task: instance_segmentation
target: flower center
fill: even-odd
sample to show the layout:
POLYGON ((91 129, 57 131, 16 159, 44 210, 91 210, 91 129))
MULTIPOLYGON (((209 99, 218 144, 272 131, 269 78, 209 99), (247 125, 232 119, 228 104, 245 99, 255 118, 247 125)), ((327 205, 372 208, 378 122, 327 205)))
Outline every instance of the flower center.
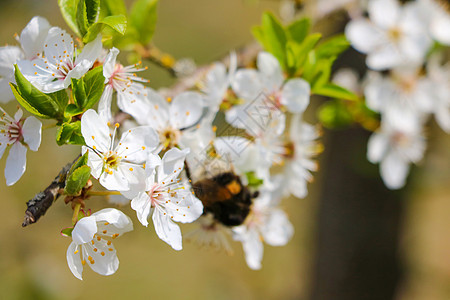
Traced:
POLYGON ((16 142, 19 142, 23 140, 22 129, 22 120, 21 120, 17 122, 6 114, 7 113, 3 113, 3 114, 0 118, 0 134, 8 139, 8 146, 16 142))
POLYGON ((400 40, 402 33, 400 29, 396 27, 392 27, 394 28, 389 29, 388 34, 389 39, 394 42, 398 42, 400 40))
POLYGON ((174 128, 169 127, 159 132, 160 140, 161 142, 164 147, 164 149, 170 149, 176 146, 180 137, 180 132, 178 129, 174 129, 174 128))
POLYGON ((120 163, 122 159, 116 152, 110 151, 109 151, 104 158, 105 163, 105 167, 108 169, 112 169, 116 170, 120 163))
POLYGON ((154 207, 158 206, 164 200, 163 195, 163 191, 160 190, 160 186, 157 184, 155 184, 151 189, 151 190, 147 192, 147 193, 150 198, 151 202, 151 206, 154 207))

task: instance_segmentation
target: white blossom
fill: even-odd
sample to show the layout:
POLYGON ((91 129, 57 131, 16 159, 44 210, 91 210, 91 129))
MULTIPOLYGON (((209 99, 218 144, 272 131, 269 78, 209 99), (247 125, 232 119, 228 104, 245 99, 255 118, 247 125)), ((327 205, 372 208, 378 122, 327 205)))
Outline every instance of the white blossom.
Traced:
POLYGON ((368 74, 364 91, 366 98, 366 103, 369 108, 377 112, 381 113, 385 121, 403 127, 419 127, 423 124, 425 116, 434 110, 437 102, 434 96, 433 86, 428 78, 420 74, 418 69, 414 67, 403 67, 392 70, 391 75, 384 77, 379 73, 373 72, 368 74))
MULTIPOLYGON (((289 221, 285 212, 278 208, 280 198, 279 191, 275 190, 261 190, 260 195, 254 202, 249 215, 245 220, 244 224, 233 228, 233 238, 238 241, 242 242, 243 247, 247 264, 251 269, 256 270, 260 269, 263 256, 263 242, 273 246, 281 246, 286 245, 293 235, 294 231, 292 224, 289 221)), ((276 179, 274 181, 280 181, 276 179)))
POLYGON ((6 103, 14 98, 9 83, 11 82, 15 83, 14 72, 14 65, 17 61, 25 59, 32 60, 37 58, 42 55, 44 41, 50 28, 50 25, 46 19, 38 16, 34 16, 22 31, 20 36, 16 37, 18 42, 20 43, 20 47, 14 46, 10 46, 0 47, 0 102, 6 103))
POLYGON ((182 150, 174 148, 167 151, 163 157, 160 165, 158 165, 154 171, 149 173, 146 182, 145 192, 139 193, 131 202, 131 207, 137 212, 137 216, 139 220, 144 226, 148 226, 148 218, 151 214, 155 230, 159 238, 170 245, 174 250, 182 250, 182 238, 180 228, 175 222, 190 223, 196 220, 203 212, 203 206, 201 201, 194 196, 189 184, 180 177, 188 149, 182 150))
POLYGON ((146 90, 147 95, 145 104, 141 106, 139 111, 135 111, 133 116, 139 124, 150 126, 156 130, 159 135, 160 141, 164 149, 169 149, 180 145, 180 139, 184 131, 189 130, 197 130, 195 126, 200 120, 203 113, 203 96, 199 93, 190 91, 182 93, 173 98, 164 99, 161 95, 148 87, 146 90))
POLYGON ((289 193, 299 198, 305 198, 308 192, 307 187, 307 182, 312 182, 313 178, 311 172, 314 172, 318 170, 318 164, 313 158, 319 154, 322 150, 322 145, 316 141, 320 135, 319 129, 301 120, 300 121, 300 116, 294 116, 291 122, 289 141, 285 145, 285 149, 286 147, 283 176, 285 195, 289 193))
POLYGON ((69 87, 72 78, 79 79, 89 70, 100 55, 102 50, 101 35, 98 35, 96 39, 85 45, 79 54, 71 36, 61 29, 57 27, 52 27, 49 31, 44 43, 44 55, 40 58, 31 61, 23 60, 17 63, 24 76, 37 88, 45 93, 55 92, 69 87))
POLYGON ((367 156, 369 161, 373 163, 380 163, 380 173, 383 180, 387 187, 391 189, 399 189, 405 185, 406 177, 408 176, 410 163, 416 163, 422 159, 426 145, 425 140, 421 133, 419 128, 394 126, 389 122, 382 122, 380 130, 372 135, 369 140, 367 156))
POLYGON ((409 9, 409 5, 402 6, 395 0, 374 0, 368 2, 368 11, 370 19, 360 18, 350 21, 346 28, 345 33, 354 48, 359 51, 368 55, 366 62, 369 68, 376 70, 381 70, 412 63, 417 64, 422 63, 429 48, 432 42, 430 37, 416 10, 409 9))
POLYGON ((143 105, 143 99, 146 95, 145 88, 141 83, 146 83, 150 81, 137 76, 136 73, 148 69, 141 67, 141 63, 136 64, 125 67, 116 61, 119 50, 115 48, 112 48, 106 57, 103 66, 103 73, 106 85, 99 103, 99 115, 103 117, 106 120, 111 120, 111 103, 114 91, 117 93, 117 102, 118 106, 121 110, 134 116, 139 115, 133 112, 140 110, 141 105, 143 105))
POLYGON ((232 85, 233 90, 242 102, 242 104, 233 107, 226 112, 226 121, 236 127, 248 129, 249 127, 253 127, 252 123, 258 123, 254 118, 261 115, 261 110, 265 110, 276 111, 283 107, 293 113, 302 113, 307 107, 309 103, 310 93, 310 86, 308 82, 300 78, 291 79, 284 83, 285 79, 280 65, 277 59, 271 54, 267 52, 259 52, 257 60, 257 64, 258 70, 250 69, 239 69, 236 73, 232 85))
POLYGON ((32 116, 22 120, 23 113, 20 107, 13 118, 11 117, 0 107, 0 110, 2 114, 0 118, 0 158, 2 157, 7 147, 11 147, 6 163, 5 170, 6 185, 10 186, 16 183, 24 173, 26 169, 26 156, 27 148, 33 151, 37 151, 41 142, 41 132, 42 124, 39 120, 32 116))
POLYGON ((205 118, 212 122, 215 116, 219 109, 219 107, 223 100, 226 95, 227 91, 231 84, 234 78, 236 72, 237 64, 237 57, 235 51, 230 54, 228 71, 227 73, 226 67, 223 63, 219 62, 214 63, 211 67, 206 75, 204 80, 201 85, 202 85, 202 91, 205 95, 206 104, 209 109, 208 114, 205 118))
POLYGON ((434 55, 430 57, 427 65, 428 77, 430 79, 432 87, 431 92, 433 96, 433 102, 434 104, 432 110, 435 116, 435 119, 442 129, 448 133, 450 133, 450 63, 448 62, 441 66, 441 57, 438 55, 434 55))
POLYGON ((83 153, 88 152, 88 164, 91 168, 91 175, 97 179, 108 190, 126 191, 130 190, 130 185, 138 184, 145 179, 145 161, 149 155, 156 156, 150 153, 158 147, 158 137, 155 131, 150 127, 146 126, 142 126, 130 129, 125 132, 117 144, 115 142, 115 136, 119 124, 115 125, 114 133, 111 136, 108 123, 97 114, 94 110, 90 109, 83 114, 81 121, 81 131, 87 146, 83 146, 83 153))
POLYGON ((74 276, 81 280, 84 265, 88 264, 93 271, 101 275, 111 275, 115 273, 119 266, 119 262, 114 245, 112 243, 113 240, 127 232, 133 230, 133 225, 130 218, 117 209, 107 208, 99 211, 89 216, 81 218, 76 224, 71 234, 73 241, 69 246, 67 252, 67 259, 68 265, 74 276))

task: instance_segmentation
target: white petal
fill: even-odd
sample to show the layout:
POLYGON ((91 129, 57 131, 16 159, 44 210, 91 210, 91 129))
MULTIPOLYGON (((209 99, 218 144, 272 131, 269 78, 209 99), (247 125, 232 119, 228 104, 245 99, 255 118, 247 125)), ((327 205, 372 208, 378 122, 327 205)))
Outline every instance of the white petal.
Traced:
POLYGON ((287 82, 283 87, 281 97, 281 103, 286 106, 290 112, 295 113, 301 113, 305 111, 309 103, 310 97, 310 86, 308 82, 302 79, 298 78, 296 79, 292 79, 287 82))
POLYGON ((382 28, 387 28, 395 26, 398 21, 400 13, 400 7, 396 0, 373 0, 368 2, 368 10, 370 18, 376 25, 382 28))
POLYGON ((68 88, 69 87, 71 83, 71 79, 79 79, 86 73, 87 73, 92 66, 93 65, 93 61, 85 60, 81 60, 73 69, 68 72, 63 82, 64 82, 64 88, 68 88))
POLYGON ((199 122, 203 112, 203 99, 201 93, 194 92, 188 91, 190 92, 184 92, 178 95, 174 98, 172 102, 169 110, 170 122, 173 127, 179 129, 189 128, 199 122))
POLYGON ((104 163, 103 159, 92 150, 91 149, 84 146, 82 148, 82 154, 83 156, 86 151, 89 151, 88 156, 88 160, 87 164, 91 169, 91 174, 94 178, 98 179, 102 172, 103 168, 103 163, 104 163))
POLYGON ((6 162, 5 171, 6 185, 10 186, 16 183, 21 177, 24 173, 26 169, 26 156, 27 148, 20 143, 16 141, 12 146, 9 152, 9 154, 6 162))
POLYGON ((178 173, 177 177, 184 168, 184 163, 186 156, 189 152, 189 149, 181 150, 177 148, 172 148, 164 154, 162 160, 162 164, 158 170, 161 174, 159 174, 158 178, 164 178, 173 174, 178 173))
POLYGON ((90 68, 100 55, 102 50, 101 34, 99 34, 96 38, 96 39, 85 45, 82 51, 77 57, 75 63, 76 65, 84 60, 90 62, 90 68))
POLYGON ((261 263, 263 256, 263 244, 260 238, 260 236, 256 229, 250 229, 247 233, 245 240, 242 241, 243 247, 245 253, 245 257, 247 264, 250 268, 254 270, 258 270, 262 267, 261 263))
POLYGON ((388 149, 389 144, 389 140, 386 136, 386 135, 378 133, 374 133, 369 139, 367 149, 367 157, 370 162, 373 163, 380 162, 383 157, 388 149))
POLYGON ((380 165, 380 170, 381 176, 384 182, 389 189, 399 189, 405 185, 406 178, 409 172, 409 163, 407 162, 401 157, 391 152, 385 158, 380 165))
POLYGON ((23 113, 22 109, 19 108, 15 114, 14 116, 14 120, 17 122, 19 122, 23 115, 23 113))
POLYGON ((75 251, 80 247, 74 242, 72 242, 69 246, 67 250, 66 256, 68 264, 69 267, 74 276, 79 279, 82 280, 83 265, 82 266, 81 257, 81 253, 79 252, 78 251, 75 255, 75 251))
POLYGON ((4 78, 0 78, 0 103, 6 103, 14 99, 14 95, 13 94, 9 83, 15 81, 13 77, 2 77, 4 78))
POLYGON ((9 76, 13 77, 14 71, 14 64, 19 60, 23 58, 23 54, 20 48, 19 47, 11 46, 3 46, 5 47, 0 47, 0 76, 4 77, 8 77, 9 76))
POLYGON ((164 129, 168 126, 169 120, 169 113, 170 105, 159 93, 148 87, 145 91, 147 93, 146 104, 141 110, 135 110, 136 113, 133 117, 141 124, 149 125, 158 130, 164 129))
POLYGON ((89 216, 81 219, 77 222, 72 232, 72 238, 74 242, 78 245, 80 245, 91 241, 92 240, 94 235, 97 231, 97 224, 94 216, 89 216))
POLYGON ((233 90, 237 95, 239 97, 243 99, 249 101, 254 100, 257 96, 263 92, 264 88, 260 74, 256 70, 250 69, 239 69, 236 73, 231 85, 233 90))
POLYGON ((25 143, 29 146, 30 150, 35 151, 37 151, 40 145, 41 141, 42 123, 36 118, 32 116, 31 116, 26 119, 22 128, 22 132, 24 140, 25 143))
POLYGON ((367 53, 371 52, 377 48, 382 43, 382 39, 383 35, 378 28, 368 21, 364 19, 360 19, 349 22, 345 29, 345 34, 347 38, 355 49, 363 53, 367 53))
POLYGON ((201 201, 192 195, 191 191, 186 187, 185 192, 183 193, 178 192, 178 197, 175 199, 171 199, 171 202, 166 205, 166 209, 168 214, 173 217, 173 221, 184 223, 190 223, 198 219, 202 215, 203 211, 203 205, 201 201), (177 205, 176 202, 180 202, 177 205))
POLYGON ((123 174, 121 169, 119 168, 116 170, 109 170, 113 173, 111 174, 108 173, 104 171, 100 177, 100 184, 104 187, 109 190, 116 191, 128 191, 130 188, 130 184, 128 178, 123 174))
POLYGON ((107 276, 114 274, 117 270, 119 266, 119 262, 116 251, 113 244, 107 246, 107 241, 103 239, 99 241, 96 239, 94 239, 94 245, 88 243, 82 246, 83 255, 86 262, 91 268, 95 272, 101 275, 107 276), (91 261, 85 259, 90 256, 93 260, 91 261), (93 251, 95 247, 98 251, 93 251), (104 253, 104 255, 101 254, 104 253))
POLYGON ((6 150, 7 146, 7 141, 1 139, 1 135, 0 137, 0 159, 1 159, 3 155, 5 150, 6 150))
POLYGON ((138 219, 141 223, 143 225, 147 227, 148 225, 148 217, 151 211, 151 202, 150 198, 147 193, 143 192, 141 192, 141 193, 131 201, 131 208, 136 211, 138 219))
POLYGON ((293 225, 289 221, 287 216, 282 210, 278 209, 272 209, 268 217, 265 221, 261 229, 261 232, 266 243, 272 246, 281 246, 286 245, 293 235, 294 231, 293 225))
POLYGON ((110 49, 110 51, 107 56, 103 65, 103 74, 105 78, 105 84, 108 82, 114 72, 115 67, 116 63, 116 59, 118 54, 119 54, 119 50, 116 48, 114 47, 110 49))
POLYGON ((148 156, 148 153, 154 150, 158 147, 159 143, 159 136, 153 128, 149 126, 141 126, 130 129, 122 135, 117 148, 119 155, 123 157, 127 157, 127 161, 138 163, 144 163, 148 156))
POLYGON ((171 246, 175 250, 182 250, 182 239, 181 232, 179 226, 174 223, 170 218, 169 214, 164 215, 163 211, 159 209, 155 209, 152 218, 154 224, 155 230, 159 238, 171 246))
POLYGON ((44 50, 46 58, 45 59, 55 65, 59 64, 61 60, 68 60, 72 59, 74 51, 74 46, 73 41, 70 35, 64 30, 58 27, 51 27, 49 31, 44 43, 44 50))
POLYGON ((111 106, 113 90, 112 86, 108 84, 109 85, 106 85, 98 104, 98 113, 101 118, 106 122, 110 121, 112 119, 111 106))
POLYGON ((431 21, 430 28, 431 33, 436 40, 445 45, 450 45, 450 17, 445 11, 441 11, 443 12, 436 13, 434 17, 431 21))
POLYGON ((43 50, 44 42, 47 36, 50 26, 49 22, 45 18, 38 16, 34 16, 31 20, 22 31, 20 37, 20 42, 23 50, 27 59, 33 59, 39 56, 36 54, 41 54, 43 50))
POLYGON ((377 50, 372 52, 368 55, 366 59, 366 63, 368 67, 374 70, 382 70, 398 66, 407 62, 407 58, 404 54, 400 52, 398 48, 392 44, 388 43, 377 48, 377 50))
POLYGON ((277 59, 271 54, 267 52, 259 52, 257 60, 257 67, 260 72, 264 87, 268 93, 269 92, 278 91, 283 83, 284 79, 281 67, 277 59))
POLYGON ((96 222, 101 222, 97 225, 99 233, 106 229, 112 233, 122 234, 133 230, 133 225, 131 219, 126 215, 122 212, 116 209, 112 208, 106 208, 99 211, 91 215, 95 217, 96 222), (104 225, 106 221, 109 225, 104 225))
POLYGON ((110 131, 107 125, 107 121, 103 120, 93 109, 88 109, 83 115, 81 119, 81 131, 87 145, 102 152, 108 151, 110 147, 111 139, 109 135, 110 131))

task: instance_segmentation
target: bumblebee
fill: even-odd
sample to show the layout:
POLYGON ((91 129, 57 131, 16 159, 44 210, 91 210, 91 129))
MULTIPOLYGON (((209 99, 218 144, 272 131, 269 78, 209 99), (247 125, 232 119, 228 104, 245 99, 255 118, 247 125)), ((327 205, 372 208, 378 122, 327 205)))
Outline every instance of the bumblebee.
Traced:
POLYGON ((251 192, 248 187, 243 185, 239 176, 230 171, 216 174, 215 176, 198 181, 193 184, 193 188, 196 196, 201 200, 204 206, 204 214, 213 213, 214 219, 226 226, 237 226, 243 224, 250 211, 252 200, 258 196, 258 192, 251 192))

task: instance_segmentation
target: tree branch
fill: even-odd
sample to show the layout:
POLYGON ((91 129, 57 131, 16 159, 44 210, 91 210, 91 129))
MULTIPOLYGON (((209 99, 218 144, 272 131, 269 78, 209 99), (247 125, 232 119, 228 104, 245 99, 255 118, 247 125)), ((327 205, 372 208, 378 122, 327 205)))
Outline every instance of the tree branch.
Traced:
POLYGON ((39 218, 44 215, 56 199, 58 199, 61 194, 60 191, 65 188, 66 178, 68 172, 72 166, 78 159, 81 156, 78 156, 73 162, 69 163, 65 166, 62 169, 52 182, 44 191, 37 194, 32 199, 27 202, 27 208, 25 212, 25 217, 21 227, 25 227, 38 221, 39 218))

